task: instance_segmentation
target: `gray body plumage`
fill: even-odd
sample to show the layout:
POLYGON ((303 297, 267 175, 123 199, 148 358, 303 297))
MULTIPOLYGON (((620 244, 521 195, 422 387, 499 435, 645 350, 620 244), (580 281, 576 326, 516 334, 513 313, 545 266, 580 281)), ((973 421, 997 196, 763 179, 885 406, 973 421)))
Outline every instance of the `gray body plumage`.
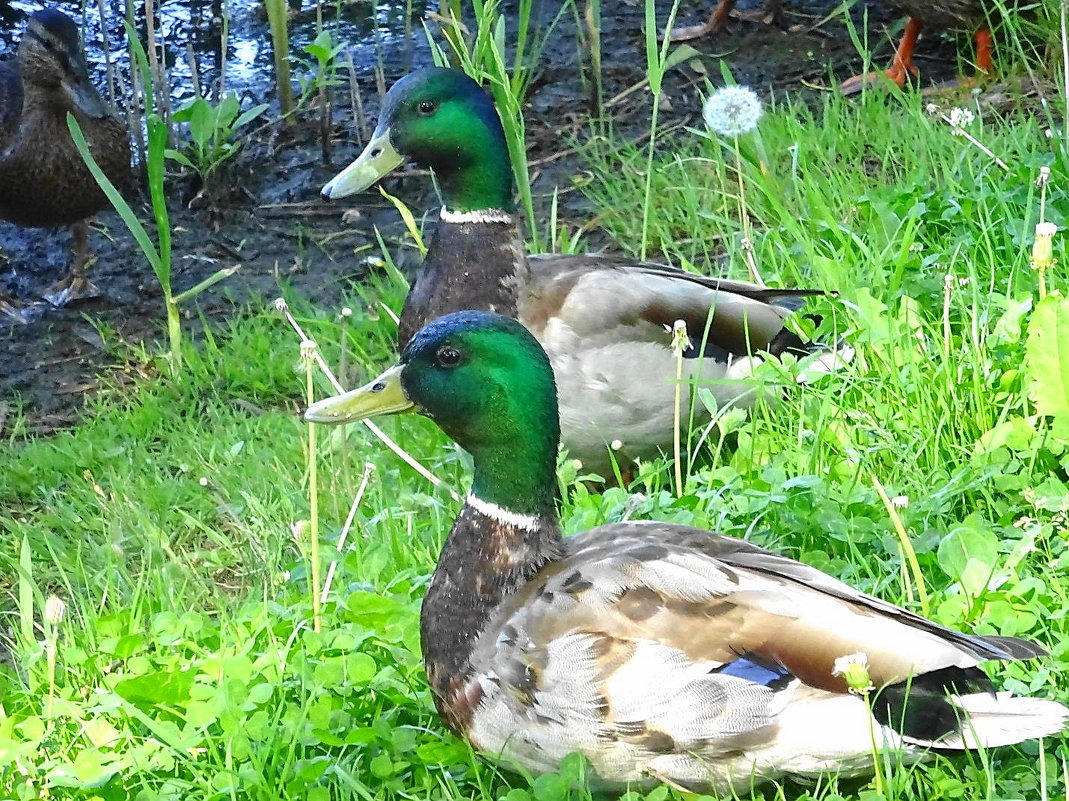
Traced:
POLYGON ((966 689, 965 676, 986 680, 975 666, 983 661, 1031 658, 1045 651, 1021 639, 963 635, 854 589, 815 569, 732 538, 682 526, 654 522, 613 524, 559 542, 554 525, 534 537, 564 551, 527 576, 511 572, 509 564, 477 565, 465 549, 515 555, 516 567, 529 557, 517 545, 532 538, 468 507, 462 512, 447 543, 424 605, 423 640, 428 672, 442 716, 479 749, 536 773, 554 770, 568 753, 582 751, 596 773, 595 782, 618 787, 658 780, 695 792, 729 792, 782 776, 856 775, 872 770, 872 733, 878 747, 900 748, 905 762, 923 759, 929 748, 993 747, 1060 731, 1068 710, 1055 702, 966 689), (953 729, 930 736, 906 733, 873 718, 863 698, 850 693, 835 666, 849 658, 865 658, 875 688, 923 687, 925 676, 957 675, 963 687, 946 701, 953 729))
MULTIPOLYGON (((549 356, 558 386, 563 446, 590 471, 611 475, 609 445, 616 443, 615 457, 624 465, 637 458, 652 458, 669 451, 673 438, 677 359, 672 348, 672 325, 678 320, 685 322, 691 346, 684 361, 682 403, 687 418, 695 390, 709 388, 719 405, 750 406, 758 395, 751 374, 761 351, 801 350, 805 344, 784 328, 784 322, 805 296, 824 293, 810 290, 780 290, 702 276, 664 266, 596 255, 527 255, 515 220, 501 221, 440 222, 425 261, 401 312, 398 339, 400 349, 427 322, 455 310, 478 309, 516 317, 534 334, 549 356)), ((694 406, 698 423, 710 418, 703 405, 694 406)))

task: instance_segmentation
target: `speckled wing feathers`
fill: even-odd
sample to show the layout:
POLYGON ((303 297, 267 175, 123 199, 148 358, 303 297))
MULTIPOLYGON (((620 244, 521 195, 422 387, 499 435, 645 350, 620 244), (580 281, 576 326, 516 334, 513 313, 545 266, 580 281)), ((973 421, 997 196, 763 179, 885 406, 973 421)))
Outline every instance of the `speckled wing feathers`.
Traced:
MULTIPOLYGON (((782 758, 782 742, 804 740, 803 732, 782 730, 795 717, 782 715, 802 688, 806 703, 830 703, 829 710, 843 709, 846 719, 827 723, 849 729, 868 718, 864 709, 839 700, 858 701, 832 671, 836 658, 863 651, 876 686, 902 681, 914 674, 951 667, 970 668, 985 659, 1038 654, 1042 649, 1010 638, 988 639, 955 633, 854 590, 818 571, 740 541, 697 530, 657 523, 629 523, 601 527, 568 541, 569 553, 503 605, 474 649, 472 663, 481 667, 482 700, 468 734, 479 748, 498 750, 531 768, 551 769, 568 751, 584 750, 599 774, 639 780, 653 774, 685 785, 691 780, 717 787, 736 787, 782 758)), ((860 764, 868 745, 862 731, 855 749, 848 754, 850 740, 834 736, 812 748, 800 772, 860 764)))

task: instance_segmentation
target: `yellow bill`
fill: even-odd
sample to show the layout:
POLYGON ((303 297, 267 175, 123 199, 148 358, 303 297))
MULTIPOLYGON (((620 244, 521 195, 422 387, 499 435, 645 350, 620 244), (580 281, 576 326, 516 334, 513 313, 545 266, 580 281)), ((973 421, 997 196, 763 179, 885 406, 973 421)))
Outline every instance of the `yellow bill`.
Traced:
POLYGON ((331 200, 342 198, 363 191, 402 164, 406 160, 390 143, 389 128, 381 132, 377 130, 372 139, 358 157, 323 187, 321 194, 324 199, 331 200))
POLYGON ((374 416, 417 411, 417 407, 406 397, 400 378, 404 366, 399 364, 391 367, 378 377, 362 387, 318 402, 308 407, 304 414, 304 419, 309 422, 328 424, 342 424, 361 420, 374 416))

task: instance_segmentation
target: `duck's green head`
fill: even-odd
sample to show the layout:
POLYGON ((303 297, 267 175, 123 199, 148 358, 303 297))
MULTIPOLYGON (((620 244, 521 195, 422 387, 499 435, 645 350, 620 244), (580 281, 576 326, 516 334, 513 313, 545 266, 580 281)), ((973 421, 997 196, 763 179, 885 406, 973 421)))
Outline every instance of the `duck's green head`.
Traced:
POLYGON ((410 341, 396 364, 366 386, 310 406, 304 419, 319 423, 344 423, 384 414, 416 411, 433 419, 446 433, 473 456, 476 473, 472 491, 479 498, 520 514, 542 514, 551 510, 554 496, 556 455, 559 436, 556 390, 552 370, 544 350, 527 329, 513 319, 487 312, 466 311, 445 315, 424 327, 410 341))
POLYGON ((107 106, 90 80, 77 25, 69 16, 55 9, 45 9, 32 15, 27 28, 20 42, 18 57, 21 74, 24 80, 60 98, 59 102, 91 118, 103 118, 109 114, 107 106))
POLYGON ((361 155, 323 188, 322 195, 327 200, 341 198, 365 189, 407 161, 434 170, 442 189, 446 206, 453 211, 513 210, 511 167, 506 140, 498 112, 491 99, 478 84, 462 72, 444 68, 428 68, 411 73, 394 84, 385 97, 375 133, 361 155))

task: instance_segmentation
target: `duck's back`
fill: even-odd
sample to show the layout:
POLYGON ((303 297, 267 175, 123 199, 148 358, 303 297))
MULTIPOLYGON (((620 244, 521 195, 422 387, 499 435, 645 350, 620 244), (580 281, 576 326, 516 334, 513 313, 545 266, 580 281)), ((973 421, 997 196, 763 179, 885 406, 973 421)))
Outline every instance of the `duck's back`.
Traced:
POLYGON ((1044 650, 1015 638, 973 636, 952 631, 850 587, 821 572, 736 539, 662 522, 609 524, 565 540, 567 554, 543 568, 493 616, 472 651, 471 694, 478 698, 465 735, 480 749, 503 756, 535 773, 554 769, 569 751, 582 751, 601 779, 615 785, 641 783, 652 776, 696 792, 740 790, 786 773, 813 778, 829 771, 850 775, 869 770, 873 745, 895 747, 907 761, 924 756, 908 744, 954 748, 991 747, 1058 732, 1068 711, 1056 702, 998 694, 976 665, 983 660, 1032 658, 1044 650), (883 688, 874 712, 848 690, 838 665, 853 658, 865 659, 873 685, 883 688), (925 713, 906 719, 906 696, 911 710, 925 713))

